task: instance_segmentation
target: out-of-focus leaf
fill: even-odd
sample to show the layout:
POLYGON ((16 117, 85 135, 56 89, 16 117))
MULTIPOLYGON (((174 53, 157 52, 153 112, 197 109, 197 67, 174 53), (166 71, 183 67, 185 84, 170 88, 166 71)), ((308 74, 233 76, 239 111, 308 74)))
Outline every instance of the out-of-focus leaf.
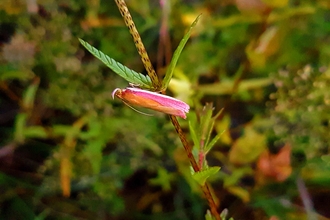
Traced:
POLYGON ((263 2, 272 7, 276 7, 274 8, 280 7, 284 7, 288 5, 288 0, 260 0, 263 2))
POLYGON ((250 194, 247 190, 242 187, 238 186, 233 186, 235 185, 228 187, 227 189, 231 194, 235 195, 241 199, 242 199, 242 201, 246 202, 246 203, 250 201, 250 194))
POLYGON ((27 138, 39 138, 41 139, 49 137, 49 135, 47 131, 44 127, 40 126, 31 126, 27 127, 24 131, 24 136, 27 138))
POLYGON ((237 7, 241 12, 249 15, 252 14, 257 14, 261 15, 265 13, 269 8, 263 1, 259 0, 237 0, 233 1, 235 2, 237 7))
POLYGON ((39 215, 34 218, 34 220, 42 220, 47 219, 47 218, 51 211, 47 209, 43 211, 39 214, 39 215))
POLYGON ((301 172, 301 177, 307 182, 312 184, 316 184, 320 186, 329 186, 330 182, 330 163, 328 163, 324 161, 317 158, 314 159, 309 161, 308 162, 302 169, 301 172))
POLYGON ((8 15, 15 15, 21 13, 23 10, 25 13, 26 9, 26 5, 22 2, 14 2, 10 0, 2 0, 0 4, 0 10, 4 10, 8 15))
POLYGON ((327 165, 330 165, 330 155, 324 155, 320 158, 325 162, 329 164, 327 165))
MULTIPOLYGON (((194 91, 191 87, 191 84, 189 80, 190 79, 182 79, 172 78, 168 87, 174 94, 175 98, 176 98, 185 102, 191 104, 191 97, 193 93, 194 95, 194 91)), ((175 72, 177 73, 177 68, 175 72)))
MULTIPOLYGON (((233 15, 229 17, 225 18, 215 19, 212 24, 213 27, 222 28, 226 28, 234 25, 241 24, 250 24, 262 22, 264 20, 264 16, 254 13, 247 16, 242 14, 238 15, 233 15)), ((303 6, 297 7, 288 7, 283 10, 279 12, 275 11, 270 14, 267 20, 269 24, 277 22, 282 20, 286 20, 289 19, 294 16, 314 14, 316 12, 316 8, 312 6, 308 6, 304 5, 303 6)))
POLYGON ((194 147, 198 147, 196 148, 200 149, 200 144, 197 134, 196 134, 194 126, 193 126, 191 121, 189 119, 189 129, 191 137, 194 143, 194 147))
POLYGON ((249 125, 244 128, 244 135, 234 142, 231 149, 229 153, 229 159, 232 163, 237 164, 246 164, 252 162, 257 159, 257 158, 265 148, 266 146, 266 136, 255 131, 251 124, 249 125))
POLYGON ((153 185, 161 186, 164 191, 167 192, 171 190, 171 182, 174 176, 165 169, 163 168, 159 168, 157 173, 157 177, 149 180, 151 181, 148 181, 153 185))
POLYGON ((271 23, 279 21, 284 20, 290 19, 291 17, 298 16, 305 16, 316 13, 316 7, 308 5, 303 5, 299 7, 288 7, 278 13, 271 13, 269 16, 268 21, 271 23))
MULTIPOLYGON (((106 144, 107 139, 106 136, 102 136, 105 129, 101 121, 97 120, 97 118, 93 118, 89 121, 88 125, 88 129, 89 127, 88 133, 83 133, 85 134, 81 135, 84 139, 87 138, 87 142, 85 147, 83 151, 84 154, 88 159, 92 167, 93 171, 95 175, 99 174, 102 161, 102 151, 106 144)), ((114 134, 109 134, 110 137, 114 134)))
POLYGON ((205 217, 205 220, 214 220, 215 219, 212 215, 210 211, 211 210, 207 210, 207 211, 204 217, 205 217))
MULTIPOLYGON (((26 125, 28 117, 28 113, 21 113, 17 115, 15 123, 15 141, 22 143, 25 139, 26 125)), ((32 85, 29 86, 25 92, 22 103, 24 109, 25 108, 27 110, 31 110, 33 106, 36 93, 39 83, 39 78, 36 78, 32 84, 32 85)))
POLYGON ((234 186, 237 185, 241 178, 244 176, 253 174, 253 172, 252 168, 248 167, 241 167, 243 168, 238 168, 234 170, 233 171, 230 175, 226 175, 226 177, 224 179, 224 187, 227 188, 230 186, 234 186))
POLYGON ((89 44, 81 39, 79 39, 80 43, 92 54, 101 61, 112 70, 120 76, 122 77, 129 82, 139 86, 139 87, 147 89, 151 89, 152 88, 152 84, 151 80, 149 76, 146 76, 140 73, 135 72, 134 70, 130 69, 106 55, 102 52, 89 44))
POLYGON ((225 208, 225 210, 224 208, 220 214, 221 219, 224 220, 228 220, 226 219, 230 220, 234 220, 232 217, 228 218, 228 214, 229 212, 227 208, 225 208))
POLYGON ((212 167, 210 167, 203 170, 199 172, 196 172, 192 174, 193 179, 199 183, 197 184, 203 185, 201 186, 205 185, 205 183, 207 179, 208 178, 213 175, 217 173, 220 169, 220 167, 216 166, 212 167))
POLYGON ((232 139, 230 135, 230 127, 231 119, 229 115, 224 115, 221 120, 216 121, 215 128, 217 132, 217 133, 221 133, 220 140, 223 143, 227 145, 230 145, 232 143, 232 139))
POLYGON ((281 43, 282 39, 282 33, 279 28, 280 27, 274 26, 272 26, 267 29, 260 37, 257 44, 253 41, 246 47, 246 53, 250 62, 253 67, 259 68, 263 68, 266 64, 268 58, 277 52, 281 43))
POLYGON ((223 18, 217 19, 214 20, 212 25, 218 28, 224 28, 241 23, 241 24, 250 23, 254 23, 261 22, 262 20, 262 16, 257 14, 252 14, 249 16, 241 15, 233 15, 227 18, 223 18))
POLYGON ((192 29, 197 23, 201 15, 199 15, 191 25, 188 31, 180 42, 178 46, 173 55, 172 59, 168 68, 166 72, 166 74, 163 80, 161 90, 166 90, 172 78, 175 67, 182 51, 184 47, 190 36, 192 29))
MULTIPOLYGON (((234 86, 234 81, 224 81, 224 82, 205 85, 201 85, 197 87, 197 90, 204 94, 217 95, 232 94, 234 86)), ((247 90, 260 88, 271 84, 272 82, 273 81, 269 78, 263 78, 259 79, 249 79, 241 81, 238 86, 237 91, 238 92, 245 91, 247 90)))
POLYGON ((34 82, 28 87, 24 95, 22 102, 24 108, 27 109, 31 110, 33 108, 35 97, 39 84, 40 81, 39 78, 35 78, 34 82))
POLYGON ((257 163, 257 168, 259 176, 257 179, 260 180, 264 179, 266 177, 271 178, 279 182, 283 182, 284 181, 291 175, 292 171, 291 160, 290 161, 291 153, 291 146, 287 144, 276 154, 271 154, 268 150, 264 152, 261 154, 257 163))
POLYGON ((24 133, 26 126, 26 122, 28 117, 27 113, 21 113, 16 116, 15 125, 15 131, 14 140, 19 143, 21 143, 25 140, 24 133))
POLYGON ((70 131, 70 130, 72 126, 64 125, 55 125, 52 127, 52 131, 54 135, 63 136, 70 131))
POLYGON ((95 138, 97 139, 92 139, 88 141, 84 149, 84 154, 89 160, 91 164, 93 171, 93 172, 95 175, 99 174, 101 166, 102 160, 102 151, 106 144, 106 142, 100 138, 95 138))
POLYGON ((71 150, 72 149, 68 148, 73 146, 68 146, 62 145, 61 148, 60 168, 60 178, 62 193, 63 196, 68 197, 70 196, 71 190, 71 185, 72 169, 71 154, 71 150))
POLYGON ((0 73, 0 81, 12 80, 16 79, 20 80, 24 80, 31 79, 33 77, 33 73, 28 71, 14 70, 16 69, 11 68, 8 66, 3 65, 2 68, 3 68, 0 73))
POLYGON ((70 196, 71 190, 71 182, 73 165, 71 159, 73 151, 74 150, 77 143, 77 140, 81 131, 81 130, 91 119, 92 114, 86 114, 81 117, 77 120, 76 120, 68 131, 65 135, 65 137, 60 149, 60 178, 62 191, 62 195, 66 197, 70 196))

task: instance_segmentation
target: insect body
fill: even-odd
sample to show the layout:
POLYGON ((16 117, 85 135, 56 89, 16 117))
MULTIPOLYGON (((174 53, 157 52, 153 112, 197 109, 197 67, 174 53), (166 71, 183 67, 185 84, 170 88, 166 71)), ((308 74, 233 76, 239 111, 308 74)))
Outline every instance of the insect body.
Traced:
POLYGON ((124 102, 129 105, 134 105, 151 109, 157 111, 176 116, 178 116, 185 119, 188 112, 189 112, 190 106, 184 102, 179 100, 172 97, 157 93, 136 88, 131 88, 121 89, 117 88, 112 92, 112 97, 116 96, 124 102))

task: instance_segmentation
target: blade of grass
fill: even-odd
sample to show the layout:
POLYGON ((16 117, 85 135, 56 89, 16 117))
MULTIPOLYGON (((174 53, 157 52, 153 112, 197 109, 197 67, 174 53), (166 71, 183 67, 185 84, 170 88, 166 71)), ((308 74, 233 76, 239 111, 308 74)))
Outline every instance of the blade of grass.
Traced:
POLYGON ((191 137, 193 141, 195 148, 196 146, 199 150, 200 149, 200 145, 199 140, 195 131, 195 130, 194 126, 193 126, 191 121, 187 122, 189 123, 189 128, 191 137))
POLYGON ((163 80, 161 90, 164 91, 166 90, 173 75, 174 70, 181 53, 183 49, 191 34, 192 29, 197 23, 201 15, 199 15, 194 21, 191 25, 188 31, 180 42, 178 46, 173 55, 173 57, 166 72, 166 74, 163 80))
POLYGON ((211 143, 208 143, 204 150, 206 154, 207 153, 208 153, 217 142, 220 138, 221 136, 224 132, 224 131, 222 132, 217 134, 210 142, 211 143))

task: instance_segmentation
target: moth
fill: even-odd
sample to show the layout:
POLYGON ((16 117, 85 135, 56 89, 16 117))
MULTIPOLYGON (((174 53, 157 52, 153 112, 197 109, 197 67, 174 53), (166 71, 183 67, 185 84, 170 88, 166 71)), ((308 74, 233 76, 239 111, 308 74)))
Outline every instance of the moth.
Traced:
POLYGON ((169 96, 137 88, 133 88, 127 87, 129 88, 123 89, 116 88, 112 93, 113 100, 115 96, 122 100, 126 104, 130 107, 134 109, 131 105, 133 105, 150 109, 168 114, 180 117, 186 119, 186 115, 189 111, 190 107, 189 105, 182 101, 169 96))

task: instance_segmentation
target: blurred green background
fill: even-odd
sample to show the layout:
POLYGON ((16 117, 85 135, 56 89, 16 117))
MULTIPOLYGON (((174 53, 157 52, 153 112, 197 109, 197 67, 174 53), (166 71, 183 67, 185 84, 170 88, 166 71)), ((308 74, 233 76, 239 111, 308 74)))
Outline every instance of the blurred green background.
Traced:
MULTIPOLYGON (((208 206, 199 187, 191 177, 189 163, 176 133, 167 116, 161 113, 154 113, 154 117, 143 116, 133 111, 117 99, 112 101, 111 92, 116 88, 125 88, 127 83, 84 49, 77 39, 82 38, 111 57, 138 72, 146 74, 131 37, 114 1, 42 0, 1 0, 0 8, 0 219, 203 219, 208 206)), ((228 215, 236 219, 330 219, 330 213, 330 25, 330 2, 326 0, 181 0, 138 0, 127 0, 128 6, 159 77, 163 77, 173 52, 190 25, 198 15, 202 15, 178 62, 168 93, 190 104, 191 110, 187 120, 179 120, 189 139, 188 119, 199 116, 203 105, 212 102, 217 112, 224 107, 224 113, 217 118, 212 136, 224 132, 217 144, 207 156, 209 166, 221 166, 221 171, 209 180, 220 211, 228 208, 228 215)))

